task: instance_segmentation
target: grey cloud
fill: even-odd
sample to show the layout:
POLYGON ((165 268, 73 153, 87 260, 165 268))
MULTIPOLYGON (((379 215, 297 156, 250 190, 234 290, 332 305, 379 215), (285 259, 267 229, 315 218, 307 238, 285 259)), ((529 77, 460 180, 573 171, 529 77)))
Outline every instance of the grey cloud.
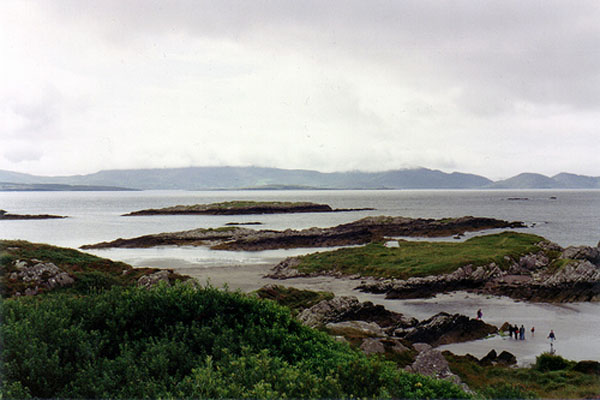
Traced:
POLYGON ((136 35, 182 33, 194 36, 218 37, 233 41, 275 47, 282 51, 308 51, 316 58, 328 59, 342 53, 358 62, 389 64, 418 85, 420 80, 436 81, 443 86, 458 86, 464 88, 466 99, 462 99, 467 109, 476 112, 478 107, 485 114, 511 110, 506 101, 498 101, 491 98, 508 98, 511 102, 522 101, 545 104, 564 104, 579 108, 594 107, 600 103, 600 54, 598 47, 600 40, 600 5, 593 1, 509 1, 487 2, 458 1, 448 2, 415 0, 411 1, 346 1, 342 2, 306 1, 191 1, 110 0, 102 2, 73 0, 62 0, 43 4, 54 9, 60 18, 89 19, 108 31, 114 30, 122 40, 136 35), (469 106, 473 99, 480 106, 475 108, 469 106))

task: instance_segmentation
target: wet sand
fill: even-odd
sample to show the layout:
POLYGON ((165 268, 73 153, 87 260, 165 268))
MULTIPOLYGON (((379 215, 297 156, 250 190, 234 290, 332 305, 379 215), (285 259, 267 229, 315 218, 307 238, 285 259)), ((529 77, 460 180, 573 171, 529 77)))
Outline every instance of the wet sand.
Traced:
POLYGON ((168 266, 176 272, 194 277, 202 284, 210 283, 214 287, 227 286, 230 290, 253 291, 267 284, 276 284, 320 291, 330 291, 339 296, 350 295, 358 297, 360 301, 371 301, 376 304, 380 304, 391 310, 415 317, 420 320, 428 318, 439 312, 458 313, 474 317, 477 309, 481 308, 483 312, 483 320, 499 327, 505 322, 525 326, 527 339, 522 341, 496 335, 491 338, 463 343, 441 346, 439 350, 449 350, 457 354, 469 353, 477 357, 482 357, 492 349, 499 353, 504 350, 511 352, 517 357, 519 365, 526 365, 534 362, 537 355, 550 350, 550 341, 546 338, 551 328, 556 332, 557 340, 553 343, 556 353, 568 359, 577 360, 593 360, 600 361, 600 303, 578 303, 560 304, 528 303, 516 301, 506 297, 476 295, 465 292, 457 292, 439 295, 429 299, 393 300, 385 299, 383 295, 364 293, 354 290, 361 280, 343 279, 328 277, 296 278, 285 280, 277 280, 264 278, 275 263, 264 263, 237 265, 220 265, 204 266, 176 259, 144 259, 144 266, 168 266), (535 325, 535 335, 531 336, 530 328, 535 325))

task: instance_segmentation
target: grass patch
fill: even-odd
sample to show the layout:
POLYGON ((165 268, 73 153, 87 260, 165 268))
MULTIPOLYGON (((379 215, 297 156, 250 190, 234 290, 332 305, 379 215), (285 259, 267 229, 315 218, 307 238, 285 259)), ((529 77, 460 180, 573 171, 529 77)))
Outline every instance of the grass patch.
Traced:
POLYGON ((269 285, 257 290, 256 293, 259 298, 272 300, 283 306, 290 308, 294 314, 298 313, 304 309, 309 308, 317 304, 323 300, 330 300, 334 298, 334 294, 330 292, 319 292, 307 290, 303 290, 292 287, 287 287, 279 285, 269 285))
POLYGON ((537 357, 536 364, 529 368, 516 368, 500 366, 482 366, 467 356, 456 356, 448 352, 443 352, 452 371, 458 375, 469 387, 485 397, 492 398, 594 398, 600 395, 600 374, 576 371, 576 366, 580 364, 555 355, 543 354, 537 357))
POLYGON ((341 249, 333 251, 315 253, 299 257, 300 263, 296 268, 302 272, 322 272, 337 271, 347 274, 359 274, 365 276, 387 277, 405 279, 412 277, 418 277, 451 273, 460 267, 469 264, 476 266, 488 264, 494 262, 502 268, 508 266, 509 262, 505 258, 517 259, 522 255, 539 250, 536 244, 544 240, 541 236, 512 232, 501 232, 503 233, 475 237, 460 243, 408 241, 399 240, 399 248, 389 248, 380 243, 372 243, 365 246, 341 249))

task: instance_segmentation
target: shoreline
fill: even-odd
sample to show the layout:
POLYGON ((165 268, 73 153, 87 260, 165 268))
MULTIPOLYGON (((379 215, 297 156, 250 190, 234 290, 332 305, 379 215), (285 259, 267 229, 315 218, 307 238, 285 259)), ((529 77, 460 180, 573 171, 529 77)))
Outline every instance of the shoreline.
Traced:
POLYGON ((173 259, 155 259, 149 265, 146 259, 139 262, 128 260, 134 266, 149 266, 173 269, 177 273, 189 275, 198 280, 201 285, 209 284, 214 287, 250 292, 258 289, 267 284, 274 284, 316 291, 331 291, 337 296, 356 296, 360 302, 369 301, 383 306, 388 310, 402 313, 420 320, 427 319, 441 311, 466 315, 474 318, 477 309, 482 308, 484 321, 499 327, 505 322, 519 325, 524 324, 527 332, 526 340, 519 341, 497 335, 485 339, 440 346, 439 351, 448 350, 458 355, 471 354, 479 358, 484 356, 493 348, 499 353, 504 350, 509 351, 517 357, 518 366, 527 366, 535 361, 536 356, 549 350, 549 342, 546 337, 551 328, 557 333, 557 340, 554 345, 557 354, 575 361, 589 360, 600 361, 600 337, 594 334, 600 327, 600 303, 529 303, 502 296, 482 295, 466 292, 455 292, 447 294, 439 294, 431 298, 403 300, 395 299, 386 299, 385 295, 361 292, 355 289, 360 283, 361 279, 354 279, 324 276, 291 278, 283 281, 264 277, 275 264, 269 262, 237 265, 225 264, 205 266, 190 262, 173 259), (532 324, 537 329, 534 338, 529 337, 532 324))

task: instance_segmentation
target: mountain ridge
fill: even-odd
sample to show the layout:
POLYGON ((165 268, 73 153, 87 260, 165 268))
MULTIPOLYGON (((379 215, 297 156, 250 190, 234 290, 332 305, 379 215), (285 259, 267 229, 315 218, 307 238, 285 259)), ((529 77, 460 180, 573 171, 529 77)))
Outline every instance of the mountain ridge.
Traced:
POLYGON ((351 171, 345 172, 322 172, 304 169, 286 169, 263 167, 200 167, 102 170, 91 174, 66 176, 44 177, 10 171, 0 170, 0 181, 16 185, 22 184, 33 185, 63 185, 101 187, 113 187, 123 189, 155 190, 257 190, 270 188, 283 190, 290 189, 487 189, 600 189, 600 178, 563 172, 551 177, 534 173, 522 173, 508 179, 493 181, 480 175, 458 172, 447 173, 439 170, 424 168, 401 169, 378 172, 351 171))

